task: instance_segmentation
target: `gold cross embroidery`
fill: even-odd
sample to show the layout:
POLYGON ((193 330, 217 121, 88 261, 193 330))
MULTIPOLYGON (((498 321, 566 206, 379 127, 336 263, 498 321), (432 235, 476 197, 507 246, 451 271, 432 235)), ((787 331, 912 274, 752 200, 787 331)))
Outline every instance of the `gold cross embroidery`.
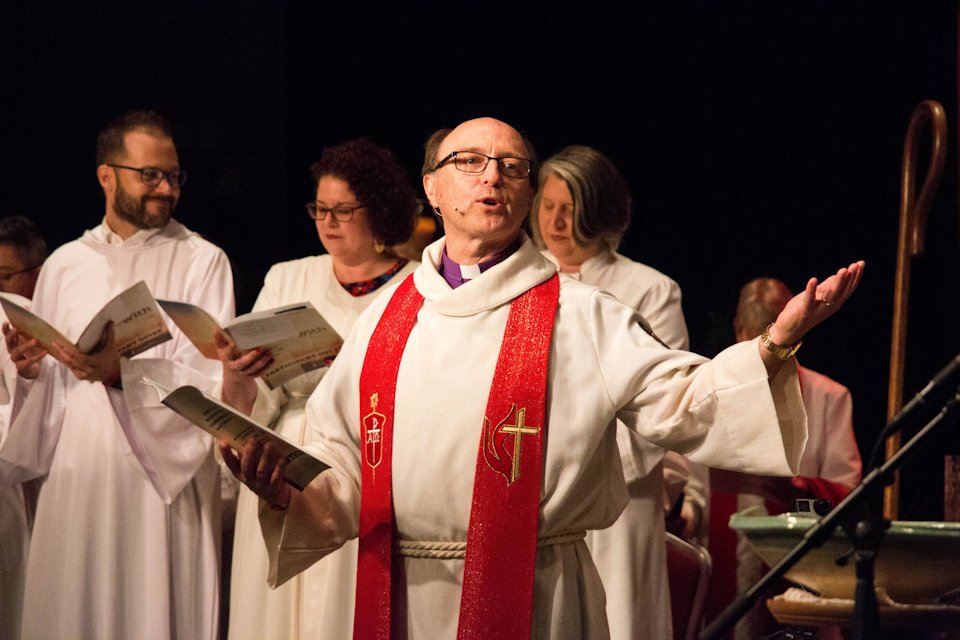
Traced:
POLYGON ((514 425, 506 424, 502 425, 500 430, 504 433, 513 434, 514 438, 510 484, 514 482, 519 478, 520 470, 522 443, 522 436, 527 435, 535 435, 539 433, 540 427, 524 426, 525 408, 518 408, 516 414, 516 421, 514 425))

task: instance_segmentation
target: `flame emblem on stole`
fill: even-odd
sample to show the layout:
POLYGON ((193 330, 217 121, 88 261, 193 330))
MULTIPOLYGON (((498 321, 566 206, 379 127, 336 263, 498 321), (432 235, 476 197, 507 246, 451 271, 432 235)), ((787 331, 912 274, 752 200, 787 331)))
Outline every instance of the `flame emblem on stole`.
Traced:
POLYGON ((484 417, 483 448, 483 456, 488 467, 505 478, 508 486, 512 485, 520 477, 521 467, 522 439, 524 435, 538 435, 541 427, 524 425, 525 408, 518 408, 513 402, 505 417, 494 426, 488 418, 484 417), (515 414, 516 418, 513 424, 508 424, 508 420, 515 414), (511 439, 509 446, 506 442, 511 439))

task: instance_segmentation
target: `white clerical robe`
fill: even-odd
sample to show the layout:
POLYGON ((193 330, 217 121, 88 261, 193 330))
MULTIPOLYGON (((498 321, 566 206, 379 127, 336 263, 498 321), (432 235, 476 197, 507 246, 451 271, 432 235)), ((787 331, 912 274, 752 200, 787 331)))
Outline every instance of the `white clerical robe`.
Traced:
MULTIPOLYGON (((50 356, 43 361, 39 377, 30 384, 19 381, 13 426, 0 454, 0 469, 21 479, 43 476, 27 565, 23 620, 23 638, 149 638, 214 639, 218 629, 219 470, 213 456, 213 439, 159 403, 156 391, 140 381, 144 374, 171 388, 189 383, 209 390, 220 371, 220 362, 204 359, 172 322, 167 321, 173 339, 121 363, 123 391, 80 380, 50 356), (21 393, 30 388, 17 414, 21 393)), ((41 269, 32 310, 74 341, 105 302, 143 279, 155 297, 192 302, 225 323, 234 313, 232 274, 224 252, 173 220, 162 230, 140 231, 123 242, 104 223, 55 251, 41 269)))
MULTIPOLYGON (((603 587, 580 533, 614 523, 628 500, 615 439, 617 418, 657 445, 677 449, 698 462, 771 474, 794 473, 805 441, 805 420, 793 363, 787 363, 773 381, 769 380, 755 342, 734 346, 711 361, 692 353, 665 349, 639 327, 637 313, 600 289, 563 278, 551 346, 547 387, 547 426, 541 488, 539 537, 569 534, 575 540, 537 547, 532 629, 533 638, 608 638, 603 587)), ((411 542, 466 541, 478 446, 488 395, 511 300, 552 275, 556 271, 525 236, 517 252, 468 283, 452 291, 437 271, 444 240, 429 246, 414 281, 425 299, 401 359, 397 384, 393 444, 393 499, 398 540, 411 542)), ((360 473, 358 381, 369 338, 390 296, 386 292, 359 318, 340 355, 307 404, 308 423, 318 437, 307 448, 330 465, 283 513, 261 507, 260 520, 271 556, 271 579, 280 584, 357 534, 360 473)), ((455 638, 463 574, 463 559, 402 558, 407 610, 399 637, 440 639, 455 638)))
MULTIPOLYGON (((609 528, 588 532, 586 542, 604 585, 607 597, 606 608, 611 640, 662 640, 672 637, 671 607, 666 568, 666 553, 664 541, 664 456, 673 457, 671 468, 688 474, 689 466, 680 455, 655 446, 621 423, 617 429, 617 440, 630 500, 616 522, 609 528)), ((603 252, 585 260, 577 274, 560 274, 603 289, 644 317, 658 338, 674 349, 688 349, 689 340, 681 305, 681 291, 676 282, 657 270, 616 253, 603 252)), ((548 251, 543 253, 547 258, 557 262, 548 251)))
MULTIPOLYGON (((24 575, 29 539, 28 510, 22 485, 18 482, 6 482, 0 479, 0 640, 17 640, 19 634, 24 582, 24 575)), ((0 351, 0 447, 4 441, 8 432, 12 395, 16 385, 17 371, 6 348, 2 347, 0 351)), ((2 296, 25 308, 30 309, 30 300, 15 294, 3 292, 2 296)), ((7 322, 7 317, 0 307, 0 324, 7 322)))
MULTIPOLYGON (((317 640, 328 638, 348 638, 352 636, 357 562, 357 539, 352 540, 291 580, 273 590, 268 588, 269 561, 257 517, 259 499, 250 491, 242 487, 238 502, 231 574, 229 640, 260 640, 265 638, 317 640)), ((332 256, 322 255, 276 264, 269 270, 253 310, 258 311, 309 300, 342 337, 346 337, 360 313, 390 285, 386 284, 362 296, 354 297, 343 288, 334 276, 332 256)), ((282 409, 271 426, 285 437, 299 444, 309 441, 305 409, 307 399, 328 369, 323 368, 295 378, 273 392, 264 394, 262 388, 257 401, 270 403, 254 410, 273 412, 275 407, 282 409)), ((414 270, 419 263, 410 261, 390 280, 397 283, 414 270)))

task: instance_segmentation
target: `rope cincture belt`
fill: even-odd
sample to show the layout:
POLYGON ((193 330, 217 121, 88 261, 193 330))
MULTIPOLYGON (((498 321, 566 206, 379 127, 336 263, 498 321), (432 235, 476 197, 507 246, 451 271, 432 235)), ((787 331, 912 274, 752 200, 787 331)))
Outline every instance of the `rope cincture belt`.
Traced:
MULTIPOLYGON (((402 556, 416 558, 455 559, 465 559, 467 542, 454 541, 422 541, 400 540, 394 542, 394 550, 402 556)), ((581 530, 538 538, 537 547, 543 547, 573 542, 584 539, 586 534, 586 530, 581 530)))

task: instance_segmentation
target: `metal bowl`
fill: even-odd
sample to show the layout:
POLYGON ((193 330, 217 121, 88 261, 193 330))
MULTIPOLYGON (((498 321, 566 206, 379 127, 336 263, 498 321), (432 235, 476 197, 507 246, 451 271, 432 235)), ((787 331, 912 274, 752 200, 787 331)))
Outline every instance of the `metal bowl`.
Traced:
MULTIPOLYGON (((875 586, 884 588, 893 600, 900 603, 934 603, 941 596, 960 587, 960 523, 895 521, 886 532, 878 553, 875 566, 875 586)), ((815 591, 825 598, 855 598, 855 564, 851 556, 845 566, 838 566, 836 558, 850 554, 852 543, 839 526, 831 538, 799 560, 785 575, 790 580, 815 591)), ((754 549, 769 566, 773 566, 798 544, 806 530, 816 522, 818 518, 805 514, 793 513, 774 516, 756 516, 748 510, 731 516, 730 527, 744 534, 754 549)))

